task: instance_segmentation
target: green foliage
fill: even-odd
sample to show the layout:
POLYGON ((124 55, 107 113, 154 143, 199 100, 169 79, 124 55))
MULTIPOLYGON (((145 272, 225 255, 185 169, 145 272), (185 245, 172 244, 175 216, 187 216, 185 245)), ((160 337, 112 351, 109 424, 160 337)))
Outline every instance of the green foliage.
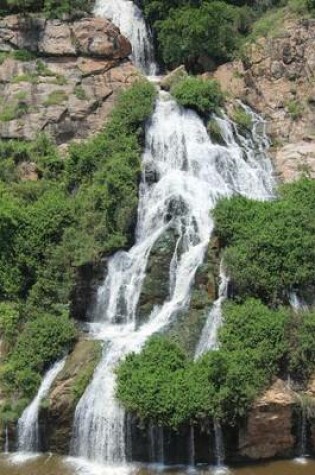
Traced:
POLYGON ((234 108, 232 116, 232 120, 239 126, 241 130, 250 130, 252 126, 252 120, 251 116, 247 113, 245 109, 239 105, 235 107, 234 108))
MULTIPOLYGON (((138 186, 143 129, 146 120, 152 113, 156 92, 154 86, 147 82, 139 82, 122 94, 103 131, 89 141, 71 147, 67 161, 59 153, 57 148, 46 135, 39 135, 34 142, 13 141, 0 141, 0 303, 0 331, 8 346, 9 353, 1 377, 9 396, 30 398, 40 383, 40 375, 71 346, 75 336, 73 325, 68 317, 68 309, 78 266, 100 260, 102 256, 128 244, 137 206, 138 186), (37 181, 21 181, 21 165, 35 165, 37 181)), ((89 369, 79 382, 76 393, 80 392, 90 377, 89 369)), ((46 69, 38 63, 38 72, 47 74, 46 69)))
POLYGON ((79 100, 88 100, 86 92, 82 86, 81 85, 77 85, 74 90, 74 93, 79 100))
POLYGON ((212 112, 218 109, 217 108, 223 104, 223 94, 221 90, 220 85, 216 80, 205 80, 193 77, 187 77, 174 85, 171 89, 171 93, 182 106, 194 109, 202 115, 207 116, 212 112))
POLYGON ((161 56, 166 64, 174 66, 184 63, 188 69, 192 69, 197 62, 203 58, 210 58, 215 61, 220 62, 230 59, 234 50, 237 47, 240 37, 238 29, 239 9, 220 1, 209 2, 205 1, 199 6, 190 6, 186 5, 180 8, 171 10, 168 17, 164 20, 159 22, 155 25, 161 50, 161 56))
POLYGON ((42 11, 50 18, 61 18, 65 16, 82 14, 91 12, 91 9, 93 5, 91 0, 20 0, 4 0, 4 4, 1 6, 5 13, 15 12, 27 14, 25 13, 42 11))
POLYGON ((19 336, 15 346, 8 358, 7 362, 2 369, 1 380, 4 385, 10 392, 17 391, 26 397, 32 397, 38 386, 41 379, 40 375, 55 361, 68 351, 74 341, 76 334, 73 323, 69 320, 67 314, 58 316, 46 315, 39 316, 34 320, 26 323, 22 332, 19 336))
POLYGON ((15 341, 18 334, 18 330, 20 318, 19 312, 16 304, 8 302, 0 302, 0 333, 2 341, 11 346, 15 341))
POLYGON ((291 100, 287 102, 286 105, 288 112, 293 120, 295 121, 301 118, 302 118, 304 109, 304 107, 302 103, 296 100, 291 100))
POLYGON ((315 368, 315 311, 307 312, 304 311, 294 315, 292 318, 290 338, 290 343, 291 347, 289 363, 289 369, 294 378, 299 380, 304 381, 311 375, 315 368))
POLYGON ((315 270, 313 264, 315 260, 315 181, 304 178, 295 183, 283 186, 278 199, 270 202, 255 202, 242 197, 221 200, 214 212, 217 231, 223 245, 227 247, 224 253, 224 258, 227 265, 229 274, 234 281, 237 293, 242 296, 256 296, 269 303, 287 302, 288 294, 292 289, 305 289, 315 284, 315 270))
POLYGON ((288 353, 287 329, 291 315, 286 310, 272 311, 260 302, 252 299, 241 305, 233 303, 226 304, 224 308, 225 324, 221 330, 219 338, 221 345, 218 351, 211 351, 195 362, 190 361, 178 346, 164 337, 153 337, 145 346, 141 354, 130 354, 120 365, 117 370, 118 380, 117 395, 129 411, 136 414, 144 421, 152 420, 157 423, 177 428, 182 424, 192 422, 203 422, 209 418, 223 420, 231 424, 244 417, 253 400, 283 365, 288 353))
POLYGON ((47 99, 43 104, 46 107, 57 105, 59 105, 66 101, 68 98, 67 94, 62 90, 55 90, 50 93, 47 99))

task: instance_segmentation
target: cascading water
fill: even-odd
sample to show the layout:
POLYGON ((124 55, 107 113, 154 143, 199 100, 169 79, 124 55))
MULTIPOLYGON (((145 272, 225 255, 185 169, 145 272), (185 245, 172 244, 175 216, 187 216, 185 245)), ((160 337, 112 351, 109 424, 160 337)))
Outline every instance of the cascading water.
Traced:
POLYGON ((228 284, 229 280, 225 273, 223 262, 221 262, 220 267, 220 279, 219 292, 218 299, 214 303, 202 332, 201 337, 198 343, 195 353, 195 359, 197 359, 201 356, 207 351, 214 350, 218 348, 218 343, 217 339, 218 331, 222 324, 222 303, 226 300, 227 296, 228 288, 228 284))
POLYGON ((221 425, 219 421, 215 420, 214 423, 215 446, 215 454, 217 466, 219 467, 223 465, 225 457, 224 448, 223 438, 222 429, 221 425))
POLYGON ((120 360, 133 351, 139 352, 149 337, 167 327, 180 311, 185 309, 189 302, 191 289, 196 271, 203 261, 213 227, 213 221, 210 213, 219 198, 237 193, 258 199, 267 199, 272 193, 274 183, 271 165, 260 146, 262 142, 253 136, 247 139, 237 135, 233 124, 227 119, 216 119, 227 144, 223 146, 212 144, 202 120, 193 111, 181 109, 167 93, 160 92, 155 111, 146 129, 146 141, 142 164, 143 170, 140 191, 136 242, 129 252, 119 252, 110 259, 107 277, 98 294, 98 301, 91 326, 91 335, 104 341, 103 357, 88 388, 76 408, 71 453, 99 462, 120 463, 126 462, 125 431, 125 414, 115 398, 115 368, 120 360), (179 237, 170 267, 170 295, 163 305, 154 309, 147 322, 139 326, 137 319, 137 306, 147 263, 150 252, 157 239, 170 228, 175 228, 179 237), (180 242, 181 256, 176 253, 180 242), (156 181, 146 179, 155 175, 156 181))
POLYGON ((8 454, 10 449, 9 446, 9 439, 8 426, 6 423, 5 430, 5 438, 4 453, 7 454, 8 454))
POLYGON ((49 369, 43 379, 37 394, 31 403, 24 411, 18 422, 18 452, 37 452, 40 448, 38 417, 41 402, 47 395, 54 381, 63 368, 65 363, 65 358, 53 364, 52 369, 49 369))
POLYGON ((141 10, 131 1, 127 0, 97 0, 94 11, 95 15, 110 19, 130 41, 132 46, 132 59, 135 65, 143 72, 148 75, 152 76, 157 73, 157 67, 154 61, 154 50, 152 42, 151 32, 147 27, 141 10))

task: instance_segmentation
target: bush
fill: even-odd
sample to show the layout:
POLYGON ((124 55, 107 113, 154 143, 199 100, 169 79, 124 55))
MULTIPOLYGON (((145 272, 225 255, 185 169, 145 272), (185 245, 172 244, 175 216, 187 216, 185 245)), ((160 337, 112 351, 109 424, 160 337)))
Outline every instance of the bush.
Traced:
POLYGON ((270 381, 272 376, 284 368, 289 350, 288 332, 290 319, 290 313, 284 310, 272 311, 257 300, 250 300, 242 304, 228 303, 223 308, 225 323, 219 335, 220 347, 218 351, 211 351, 195 362, 190 361, 179 347, 164 337, 154 337, 149 340, 140 354, 130 354, 119 366, 117 372, 118 380, 117 395, 128 411, 134 413, 144 421, 150 421, 175 428, 185 423, 197 422, 202 424, 209 419, 219 419, 232 425, 245 416, 252 402, 270 381))
POLYGON ((292 289, 302 291, 315 285, 315 270, 312 264, 315 260, 315 224, 314 220, 315 198, 315 181, 304 178, 295 183, 284 186, 280 191, 279 199, 269 202, 257 202, 241 197, 236 197, 219 202, 214 212, 217 232, 225 249, 224 258, 230 275, 233 280, 237 294, 243 297, 248 296, 257 297, 270 304, 288 303, 288 295, 292 289))
POLYGON ((234 108, 232 116, 232 119, 237 125, 241 130, 246 131, 251 129, 252 125, 252 119, 251 117, 242 106, 239 105, 235 107, 234 108))
POLYGON ((221 90, 220 85, 216 80, 205 80, 193 77, 189 77, 177 83, 171 88, 171 92, 181 106, 192 108, 202 115, 207 116, 218 109, 223 103, 223 94, 221 90))
POLYGON ((40 375, 53 363, 64 355, 71 348, 76 336, 76 332, 73 323, 69 320, 67 315, 63 314, 58 317, 50 315, 43 315, 32 321, 27 322, 22 332, 18 338, 15 346, 9 357, 2 374, 2 380, 9 392, 16 391, 23 396, 28 397, 32 397, 38 386, 41 379, 40 375))

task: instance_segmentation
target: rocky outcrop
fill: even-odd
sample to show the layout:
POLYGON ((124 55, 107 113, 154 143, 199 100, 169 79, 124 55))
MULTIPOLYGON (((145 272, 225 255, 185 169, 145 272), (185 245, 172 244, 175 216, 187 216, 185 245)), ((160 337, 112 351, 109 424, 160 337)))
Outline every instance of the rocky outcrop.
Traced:
POLYGON ((289 389, 283 381, 278 379, 266 392, 262 397, 257 400, 249 413, 246 428, 240 438, 239 453, 241 457, 249 458, 253 460, 266 459, 274 457, 284 457, 293 455, 296 441, 293 432, 293 418, 294 408, 297 403, 294 393, 289 389))
POLYGON ((315 171, 315 92, 314 88, 315 66, 315 19, 297 20, 291 20, 284 21, 282 30, 267 38, 262 38, 255 43, 248 45, 245 51, 243 60, 221 66, 214 74, 215 78, 219 80, 223 89, 229 93, 230 97, 239 98, 263 115, 267 121, 269 134, 273 140, 275 165, 280 178, 285 181, 291 181, 303 173, 315 177, 315 171))
POLYGON ((67 359, 65 366, 54 383, 43 409, 40 414, 40 424, 42 428, 42 439, 44 442, 43 450, 49 450, 55 453, 65 454, 69 453, 70 444, 74 413, 77 403, 91 379, 101 356, 101 344, 97 341, 79 341, 72 352, 67 359))
POLYGON ((99 18, 84 18, 80 20, 72 22, 67 22, 59 20, 47 20, 41 17, 33 16, 23 16, 11 15, 0 20, 0 51, 4 51, 27 50, 45 56, 84 56, 115 60, 119 59, 123 59, 129 56, 131 52, 131 46, 129 42, 111 22, 105 19, 99 18))
POLYGON ((127 87, 139 78, 139 74, 128 58, 132 46, 108 20, 97 18, 86 18, 73 22, 63 22, 59 20, 48 21, 38 17, 25 18, 10 16, 0 20, 0 52, 4 53, 0 67, 0 138, 33 140, 39 132, 47 132, 61 145, 73 139, 83 139, 100 130, 104 124, 121 90, 127 87), (25 50, 35 55, 26 54, 25 50))

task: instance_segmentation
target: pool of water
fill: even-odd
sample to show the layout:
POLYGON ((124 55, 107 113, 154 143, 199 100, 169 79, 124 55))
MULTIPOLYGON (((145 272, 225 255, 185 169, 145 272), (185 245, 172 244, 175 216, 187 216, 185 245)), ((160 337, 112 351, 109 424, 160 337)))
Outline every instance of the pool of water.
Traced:
POLYGON ((143 467, 139 466, 109 467, 90 463, 79 459, 58 457, 50 455, 39 455, 35 457, 22 456, 13 454, 0 456, 0 475, 155 475, 159 474, 168 475, 190 475, 194 474, 199 475, 315 475, 315 460, 307 459, 298 459, 290 461, 280 461, 239 467, 221 468, 203 466, 195 468, 183 467, 174 467, 170 468, 159 465, 143 467))

